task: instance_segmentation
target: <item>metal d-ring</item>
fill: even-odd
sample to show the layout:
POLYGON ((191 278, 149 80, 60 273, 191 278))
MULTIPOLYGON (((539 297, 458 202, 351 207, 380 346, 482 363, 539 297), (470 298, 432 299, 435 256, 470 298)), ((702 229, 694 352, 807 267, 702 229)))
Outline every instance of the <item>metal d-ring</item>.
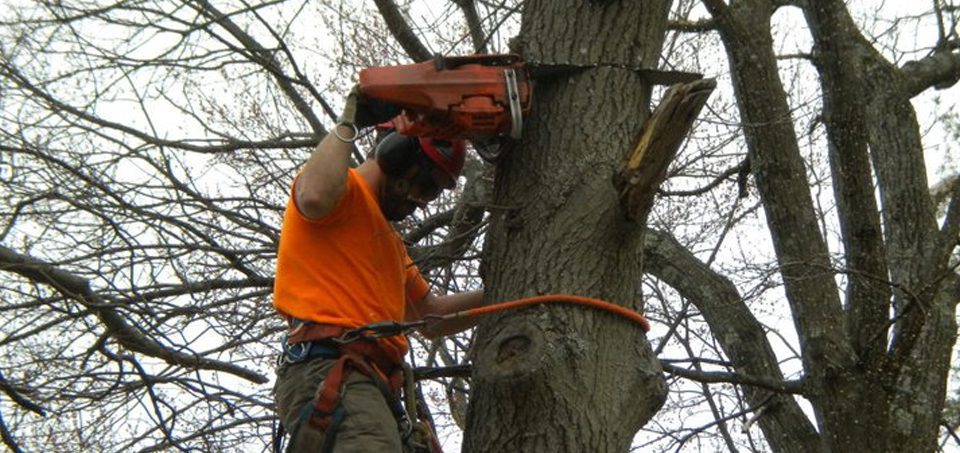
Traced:
POLYGON ((353 143, 358 137, 359 131, 356 125, 352 123, 342 122, 338 122, 333 128, 332 132, 336 138, 345 143, 353 143), (352 138, 346 139, 339 134, 338 129, 341 125, 350 127, 353 131, 352 138))

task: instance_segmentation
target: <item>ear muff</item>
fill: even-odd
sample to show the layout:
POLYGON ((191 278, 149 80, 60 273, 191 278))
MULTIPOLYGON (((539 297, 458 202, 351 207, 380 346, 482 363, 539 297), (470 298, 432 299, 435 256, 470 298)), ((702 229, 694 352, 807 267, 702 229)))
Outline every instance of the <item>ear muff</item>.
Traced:
POLYGON ((399 195, 406 196, 410 191, 411 187, 411 183, 407 179, 401 178, 393 178, 390 183, 393 189, 394 193, 399 195))
POLYGON ((417 137, 404 135, 392 130, 377 145, 375 151, 375 158, 381 170, 387 175, 397 177, 405 175, 413 166, 418 164, 422 159, 422 153, 419 142, 417 137))

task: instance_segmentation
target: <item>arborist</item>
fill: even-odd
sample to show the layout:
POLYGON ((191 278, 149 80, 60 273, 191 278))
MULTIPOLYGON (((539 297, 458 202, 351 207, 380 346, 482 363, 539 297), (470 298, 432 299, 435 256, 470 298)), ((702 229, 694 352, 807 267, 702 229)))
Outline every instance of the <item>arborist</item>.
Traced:
POLYGON ((294 180, 282 225, 275 282, 274 305, 288 324, 275 392, 281 426, 290 433, 289 452, 440 452, 433 429, 416 422, 416 402, 410 397, 413 378, 409 367, 403 369, 403 357, 408 348, 404 334, 416 329, 429 338, 466 330, 486 314, 550 303, 574 304, 613 313, 649 332, 649 322, 638 312, 601 300, 578 295, 543 294, 481 306, 482 290, 443 296, 432 293, 389 222, 402 220, 437 197, 443 190, 454 188, 465 161, 465 138, 470 139, 480 155, 494 162, 501 152, 485 154, 477 144, 520 138, 524 118, 530 111, 532 87, 524 62, 517 55, 478 55, 442 58, 416 64, 364 69, 360 73, 360 82, 348 95, 339 123, 322 140, 294 180), (355 169, 349 168, 350 154, 360 129, 388 121, 394 128, 380 138, 367 159, 355 169), (406 383, 404 406, 397 397, 401 383, 406 383))
MULTIPOLYGON (((277 410, 283 427, 290 435, 287 452, 400 452, 410 431, 397 395, 402 378, 401 365, 408 346, 405 336, 381 329, 400 322, 427 319, 480 307, 482 290, 441 296, 433 293, 406 251, 403 242, 390 223, 401 220, 436 198, 441 192, 455 187, 465 159, 464 141, 407 136, 391 130, 377 142, 368 159, 355 168, 349 166, 351 151, 360 129, 385 122, 399 113, 399 108, 365 96, 356 87, 347 97, 339 123, 321 141, 294 179, 281 228, 274 293, 274 306, 290 326, 279 366, 275 391, 277 410)), ((420 332, 429 338, 451 334, 474 326, 477 316, 440 319, 420 324, 420 332)))

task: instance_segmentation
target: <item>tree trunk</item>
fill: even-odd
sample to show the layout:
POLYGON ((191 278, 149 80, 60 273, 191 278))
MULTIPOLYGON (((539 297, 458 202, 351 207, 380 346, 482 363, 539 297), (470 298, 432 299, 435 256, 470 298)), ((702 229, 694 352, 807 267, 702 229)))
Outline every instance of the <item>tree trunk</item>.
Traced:
MULTIPOLYGON (((599 67, 537 81, 534 109, 520 147, 512 150, 498 166, 493 214, 485 248, 484 280, 489 300, 499 301, 537 294, 566 293, 591 296, 640 310, 642 226, 626 221, 611 181, 648 112, 650 88, 636 72, 616 65, 656 68, 665 27, 669 1, 558 1, 534 0, 526 3, 518 43, 526 60, 535 63, 604 64, 599 67)), ((607 313, 577 307, 549 306, 492 317, 481 323, 475 345, 474 372, 464 451, 582 452, 626 451, 635 433, 661 407, 667 393, 663 375, 643 332, 635 325, 607 313)))
POLYGON ((836 395, 856 395, 858 375, 851 372, 857 363, 854 351, 843 330, 842 308, 831 268, 828 249, 819 228, 802 156, 800 152, 785 91, 779 77, 770 28, 770 19, 774 11, 774 3, 768 0, 752 0, 728 5, 712 0, 707 4, 718 23, 720 34, 728 54, 753 174, 763 205, 783 279, 784 288, 799 336, 804 369, 808 383, 808 393, 821 434, 820 447, 825 451, 858 451, 866 445, 855 442, 861 437, 848 435, 851 429, 866 429, 869 425, 857 422, 872 415, 842 402, 836 395))
POLYGON ((954 288, 947 265, 948 235, 938 232, 928 191, 918 124, 910 102, 912 85, 864 39, 839 0, 813 0, 804 7, 817 46, 824 96, 824 118, 830 141, 830 155, 845 251, 845 269, 849 279, 845 312, 840 311, 827 250, 813 214, 807 180, 768 32, 774 4, 767 0, 744 1, 727 7, 722 1, 706 1, 717 21, 730 58, 754 175, 766 213, 800 340, 810 399, 816 414, 823 451, 931 451, 936 448, 936 435, 945 392, 950 350, 956 336, 954 288), (897 317, 892 337, 887 335, 890 324, 887 318, 891 300, 897 317), (874 174, 882 203, 883 235, 881 239, 880 211, 874 199, 874 174))
POLYGON ((807 19, 821 54, 819 61, 824 97, 824 111, 833 159, 846 164, 834 169, 835 181, 846 182, 847 204, 840 195, 840 217, 862 227, 844 230, 847 267, 852 271, 847 318, 850 335, 858 346, 860 376, 850 392, 830 391, 832 398, 865 415, 858 419, 861 429, 850 429, 859 423, 847 423, 830 428, 875 451, 931 451, 935 450, 952 347, 956 339, 954 279, 946 258, 954 243, 944 243, 937 229, 932 200, 929 193, 918 121, 909 100, 914 92, 904 73, 884 59, 860 32, 843 3, 837 0, 813 0, 806 9, 807 19), (867 156, 868 145, 883 205, 884 245, 879 244, 879 217, 867 156), (887 312, 890 305, 891 286, 897 322, 887 350, 887 312))

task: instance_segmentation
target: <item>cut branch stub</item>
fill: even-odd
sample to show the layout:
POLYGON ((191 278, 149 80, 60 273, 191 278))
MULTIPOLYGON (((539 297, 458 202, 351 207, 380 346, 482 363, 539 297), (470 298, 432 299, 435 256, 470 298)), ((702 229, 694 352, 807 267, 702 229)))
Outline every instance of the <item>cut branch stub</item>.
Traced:
POLYGON ((620 196, 620 202, 628 219, 643 224, 652 207, 654 195, 666 176, 667 168, 674 158, 683 141, 716 85, 715 79, 702 79, 688 83, 674 84, 666 93, 660 103, 643 124, 634 148, 615 177, 614 182, 620 196))

